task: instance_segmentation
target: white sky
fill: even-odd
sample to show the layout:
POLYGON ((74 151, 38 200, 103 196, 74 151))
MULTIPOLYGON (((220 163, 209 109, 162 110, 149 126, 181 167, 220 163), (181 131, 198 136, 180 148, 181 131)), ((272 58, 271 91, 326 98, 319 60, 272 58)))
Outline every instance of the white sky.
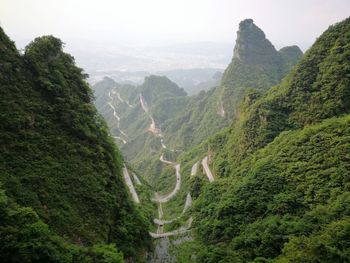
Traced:
POLYGON ((84 46, 84 41, 126 45, 164 45, 202 41, 225 42, 234 42, 239 21, 248 18, 254 19, 255 23, 261 28, 276 47, 281 47, 285 45, 297 44, 304 49, 313 43, 316 37, 320 35, 328 26, 345 18, 350 15, 350 0, 187 0, 0 0, 0 17, 1 25, 9 36, 16 41, 27 41, 41 35, 52 34, 60 38, 67 43, 79 43, 84 46))

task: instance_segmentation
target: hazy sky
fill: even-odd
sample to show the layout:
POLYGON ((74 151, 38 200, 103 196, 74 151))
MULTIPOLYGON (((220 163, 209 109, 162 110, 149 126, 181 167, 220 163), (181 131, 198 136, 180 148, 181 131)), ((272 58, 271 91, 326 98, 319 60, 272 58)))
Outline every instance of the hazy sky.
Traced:
POLYGON ((7 34, 15 41, 25 41, 44 34, 52 34, 61 38, 64 42, 81 43, 85 41, 126 45, 131 44, 140 46, 149 45, 166 45, 175 43, 205 41, 224 42, 234 43, 238 22, 245 18, 253 18, 255 22, 266 34, 269 39, 278 47, 285 45, 297 44, 303 48, 308 47, 329 25, 341 20, 350 15, 350 0, 222 0, 95 0, 0 0, 0 21, 7 34))

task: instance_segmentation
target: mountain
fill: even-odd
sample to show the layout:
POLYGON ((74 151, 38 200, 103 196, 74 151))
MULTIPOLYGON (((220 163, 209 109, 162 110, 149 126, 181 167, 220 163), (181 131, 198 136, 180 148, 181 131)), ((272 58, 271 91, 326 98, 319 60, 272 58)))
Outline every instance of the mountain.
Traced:
POLYGON ((233 117, 236 109, 248 88, 252 88, 264 92, 272 86, 277 84, 290 69, 296 64, 303 54, 301 50, 296 46, 283 48, 278 52, 271 43, 265 36, 264 32, 258 27, 254 23, 252 19, 247 19, 239 23, 239 28, 237 35, 236 44, 234 48, 234 55, 232 60, 225 72, 222 79, 222 95, 223 107, 227 109, 226 111, 229 116, 233 117))
POLYGON ((102 81, 104 77, 108 77, 112 79, 117 83, 122 84, 141 85, 143 82, 145 77, 152 75, 165 76, 182 88, 190 95, 198 94, 202 90, 208 90, 211 88, 216 86, 220 82, 221 78, 222 69, 210 68, 194 68, 190 69, 177 69, 162 71, 156 71, 152 72, 148 71, 126 71, 110 70, 93 72, 89 72, 89 83, 94 86, 97 82, 102 81))
POLYGON ((192 213, 195 240, 177 249, 184 263, 194 258, 199 262, 348 262, 350 257, 349 244, 350 230, 349 211, 350 193, 349 183, 350 133, 350 63, 349 59, 350 49, 350 17, 326 30, 281 83, 271 89, 264 95, 254 91, 246 95, 231 126, 178 158, 184 168, 183 173, 187 173, 193 164, 205 156, 209 157, 209 166, 214 176, 214 182, 208 184, 203 170, 195 178, 191 177, 183 180, 184 190, 178 196, 183 196, 189 189, 196 193, 192 213))
POLYGON ((150 163, 156 163, 161 151, 176 158, 176 154, 170 152, 161 145, 158 140, 149 131, 150 119, 148 115, 144 113, 139 102, 139 95, 142 93, 146 102, 150 104, 149 111, 166 144, 168 149, 177 149, 178 153, 201 143, 209 137, 227 126, 233 119, 240 101, 249 90, 254 89, 263 93, 270 87, 278 83, 287 72, 303 55, 297 46, 283 48, 280 52, 276 51, 272 44, 266 38, 264 33, 255 25, 250 18, 241 22, 237 34, 237 38, 232 61, 226 70, 219 85, 207 91, 203 91, 194 96, 185 96, 185 94, 170 94, 162 91, 162 89, 170 91, 168 87, 176 88, 159 77, 153 77, 154 81, 150 82, 146 77, 144 84, 134 87, 103 81, 95 85, 97 107, 106 119, 109 126, 113 127, 115 120, 112 116, 112 109, 108 104, 108 92, 115 88, 122 98, 127 98, 134 108, 129 107, 124 103, 120 103, 113 100, 120 123, 120 128, 130 137, 128 141, 116 130, 114 134, 118 137, 123 137, 123 141, 119 139, 119 144, 125 157, 135 165, 138 170, 144 171, 146 177, 161 173, 159 167, 153 169, 150 163), (101 94, 101 86, 107 87, 105 94, 101 94), (147 93, 154 89, 153 95, 148 97, 147 93), (146 85, 148 91, 143 91, 146 85), (158 93, 157 98, 152 98, 158 93))
POLYGON ((63 43, 53 36, 45 36, 37 38, 27 46, 22 56, 11 41, 0 28, 0 139, 1 143, 0 160, 0 256, 4 262, 123 262, 123 253, 126 258, 138 258, 149 246, 148 224, 144 213, 134 204, 129 196, 122 174, 123 159, 119 151, 115 146, 104 121, 97 112, 92 102, 92 92, 85 80, 86 76, 81 69, 75 66, 74 58, 62 51, 63 43))
POLYGON ((27 46, 23 56, 0 29, 0 217, 0 256, 4 262, 123 262, 124 258, 129 262, 250 262, 350 262, 350 17, 325 31, 303 57, 299 47, 291 46, 277 51, 250 18, 240 23, 233 57, 218 86, 190 97, 185 91, 167 77, 151 75, 140 85, 119 84, 107 77, 94 86, 95 105, 108 124, 109 128, 92 103, 93 94, 86 82, 86 75, 75 65, 73 57, 62 51, 63 42, 51 36, 37 38, 27 46), (126 162, 113 142, 118 142, 126 162))
POLYGON ((231 62, 225 71, 219 86, 205 93, 202 93, 192 100, 189 106, 176 116, 176 119, 167 121, 164 125, 164 133, 170 144, 178 145, 178 147, 187 149, 191 146, 196 145, 229 124, 235 116, 237 108, 244 95, 252 89, 263 93, 271 87, 279 82, 297 61, 301 58, 302 53, 297 46, 283 48, 280 52, 276 51, 268 39, 266 39, 264 32, 254 24, 252 19, 246 19, 240 23, 233 57, 231 62))
POLYGON ((98 110, 107 121, 113 136, 119 144, 124 157, 135 165, 136 169, 144 174, 156 174, 160 172, 158 162, 159 156, 157 155, 165 145, 162 145, 160 139, 163 138, 162 124, 165 120, 173 118, 173 116, 187 105, 188 99, 184 90, 165 77, 151 75, 153 76, 146 77, 143 84, 139 86, 121 85, 108 78, 94 85, 94 89, 96 98, 95 103, 98 110), (154 162, 154 166, 149 164, 154 162))

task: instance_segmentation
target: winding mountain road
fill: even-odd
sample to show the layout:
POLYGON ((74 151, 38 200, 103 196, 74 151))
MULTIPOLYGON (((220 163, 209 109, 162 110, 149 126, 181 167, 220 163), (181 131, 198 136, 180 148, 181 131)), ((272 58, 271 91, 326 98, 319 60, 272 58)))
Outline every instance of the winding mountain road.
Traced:
POLYGON ((120 93, 114 90, 113 89, 112 93, 117 95, 118 100, 123 103, 127 104, 127 106, 131 107, 129 108, 134 108, 134 106, 129 103, 129 101, 122 99, 120 93))
POLYGON ((167 164, 171 165, 176 163, 169 161, 165 159, 164 158, 164 154, 162 154, 159 159, 160 161, 166 164, 167 164))
POLYGON ((162 137, 160 140, 161 145, 163 149, 167 149, 166 145, 164 144, 164 140, 162 137))
POLYGON ((191 171, 191 177, 196 175, 197 174, 198 166, 198 161, 192 166, 191 171))
POLYGON ((141 181, 140 180, 135 173, 132 173, 134 180, 137 185, 142 185, 141 181))
POLYGON ((148 106, 143 97, 141 93, 139 96, 140 98, 140 102, 141 106, 145 113, 148 113, 148 106))
MULTIPOLYGON (((180 217, 170 220, 163 220, 163 214, 162 203, 166 203, 175 196, 181 187, 181 183, 180 164, 176 164, 173 162, 169 161, 164 158, 164 154, 162 154, 159 159, 163 163, 170 165, 174 165, 176 177, 176 183, 174 188, 172 192, 165 196, 160 196, 156 191, 155 197, 151 200, 158 203, 158 210, 159 218, 154 219, 154 223, 158 225, 157 233, 149 232, 150 235, 154 238, 159 238, 177 235, 179 234, 186 233, 192 224, 192 217, 190 217, 186 226, 183 226, 173 231, 163 233, 163 229, 165 224, 169 224, 180 217)), ((163 135, 160 128, 157 127, 155 121, 153 117, 149 112, 149 108, 141 93, 139 96, 142 109, 147 114, 151 121, 150 126, 148 130, 160 139, 160 143, 163 149, 168 149, 164 142, 163 135)), ((187 209, 191 206, 192 202, 192 198, 189 192, 186 197, 184 208, 181 215, 185 213, 187 209)), ((197 170, 198 161, 195 167, 195 174, 197 170)), ((170 151, 175 152, 171 149, 170 151)))
MULTIPOLYGON (((158 212, 160 220, 163 218, 163 212, 162 205, 163 204, 159 203, 158 210, 158 212)), ((157 231, 157 233, 158 235, 163 233, 164 228, 164 224, 158 224, 157 231)))
POLYGON ((114 139, 118 139, 122 141, 124 145, 125 144, 128 142, 121 137, 117 136, 112 136, 114 139))
POLYGON ((209 168, 208 163, 208 157, 207 155, 204 159, 203 157, 202 164, 202 165, 207 176, 210 182, 213 182, 214 180, 214 178, 209 168))
POLYGON ((192 225, 193 219, 191 216, 188 220, 186 225, 178 228, 178 229, 168 232, 161 233, 157 233, 149 232, 150 235, 154 238, 160 238, 172 236, 181 234, 185 234, 191 227, 192 225))
POLYGON ((180 189, 181 185, 181 179, 180 168, 180 164, 179 164, 174 165, 174 166, 176 173, 176 183, 175 187, 171 193, 165 196, 159 196, 159 194, 157 193, 155 194, 155 198, 152 199, 154 202, 163 203, 167 202, 175 196, 180 189))
POLYGON ((124 164, 123 170, 122 168, 123 172, 124 179, 128 187, 133 199, 135 203, 140 203, 140 201, 138 197, 137 193, 134 187, 133 183, 131 179, 128 171, 125 165, 124 164))
MULTIPOLYGON (((160 216, 157 220, 156 218, 152 221, 156 224, 161 225, 169 224, 180 218, 180 216, 182 215, 187 211, 190 206, 191 208, 192 202, 192 198, 190 193, 188 193, 186 197, 186 199, 183 210, 181 214, 181 215, 175 218, 170 220, 162 220, 162 219, 160 216)), ((162 216, 163 218, 163 213, 162 216)))
POLYGON ((188 209, 189 208, 191 207, 192 203, 192 198, 190 193, 187 193, 186 199, 183 211, 182 212, 183 215, 188 209))
MULTIPOLYGON (((108 92, 108 97, 110 98, 110 102, 109 100, 108 104, 111 108, 113 111, 113 115, 116 120, 117 126, 117 128, 121 134, 127 138, 128 138, 127 134, 120 129, 120 118, 117 114, 116 110, 113 104, 113 97, 111 95, 111 91, 108 92)), ((125 145, 127 142, 127 141, 119 136, 112 136, 113 138, 121 140, 125 145)))

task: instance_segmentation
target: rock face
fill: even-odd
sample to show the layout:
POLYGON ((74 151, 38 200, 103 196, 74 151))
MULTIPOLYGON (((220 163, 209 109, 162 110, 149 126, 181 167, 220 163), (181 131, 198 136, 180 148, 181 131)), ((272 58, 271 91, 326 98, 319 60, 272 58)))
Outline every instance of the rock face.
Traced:
POLYGON ((264 92, 271 87, 277 84, 296 63, 301 58, 302 54, 301 50, 296 46, 287 47, 278 52, 272 44, 266 37, 264 32, 257 26, 254 23, 252 19, 246 19, 239 23, 239 29, 237 32, 237 37, 232 60, 229 66, 225 71, 221 82, 223 107, 226 109, 227 117, 230 119, 235 115, 237 106, 248 90, 255 89, 260 92, 264 92))
POLYGON ((292 46, 283 48, 278 52, 272 44, 266 37, 264 32, 259 27, 255 25, 252 19, 246 19, 239 23, 239 29, 237 32, 237 37, 232 61, 226 70, 222 79, 222 84, 227 85, 243 87, 248 87, 260 89, 266 89, 278 83, 283 76, 291 69, 302 56, 302 51, 296 46, 292 46))
POLYGON ((233 58, 249 64, 252 63, 270 63, 273 61, 277 62, 278 53, 274 47, 268 39, 266 39, 264 32, 258 27, 254 23, 252 19, 247 19, 240 22, 239 27, 237 34, 236 44, 234 48, 234 54, 233 58))

